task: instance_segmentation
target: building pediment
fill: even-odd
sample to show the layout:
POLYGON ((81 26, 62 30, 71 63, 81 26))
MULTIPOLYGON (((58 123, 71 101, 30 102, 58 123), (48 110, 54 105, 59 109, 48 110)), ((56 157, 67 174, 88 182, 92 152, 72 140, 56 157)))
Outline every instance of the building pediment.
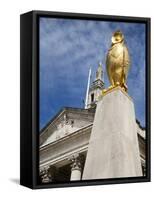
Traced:
POLYGON ((53 118, 41 132, 40 139, 40 145, 43 146, 47 145, 68 135, 84 127, 89 125, 89 124, 93 123, 94 117, 94 110, 81 109, 77 108, 64 108, 53 118))

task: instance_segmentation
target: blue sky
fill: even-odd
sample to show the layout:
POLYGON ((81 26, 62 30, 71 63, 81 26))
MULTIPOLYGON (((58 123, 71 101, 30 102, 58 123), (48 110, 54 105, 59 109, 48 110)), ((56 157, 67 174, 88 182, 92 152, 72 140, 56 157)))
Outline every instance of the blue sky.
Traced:
POLYGON ((142 126, 145 126, 145 24, 115 22, 111 22, 80 20, 46 18, 45 18, 41 17, 40 20, 40 129, 44 127, 49 120, 63 107, 69 106, 70 107, 84 107, 83 100, 85 99, 89 67, 92 67, 92 78, 95 79, 95 72, 98 66, 100 60, 103 64, 105 87, 109 86, 108 78, 107 78, 105 62, 107 52, 111 44, 111 35, 117 30, 121 30, 124 34, 127 46, 129 50, 131 61, 131 67, 129 73, 127 82, 129 95, 133 98, 135 105, 136 118, 139 120, 142 126))

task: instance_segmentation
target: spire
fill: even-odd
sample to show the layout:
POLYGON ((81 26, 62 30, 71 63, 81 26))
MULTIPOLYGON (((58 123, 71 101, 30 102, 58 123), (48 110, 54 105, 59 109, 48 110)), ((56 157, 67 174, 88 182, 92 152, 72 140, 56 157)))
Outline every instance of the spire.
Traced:
POLYGON ((99 64, 97 68, 95 80, 90 84, 91 76, 91 68, 89 69, 89 73, 87 87, 85 103, 85 109, 91 109, 89 108, 95 109, 98 101, 99 101, 99 99, 102 93, 102 91, 104 88, 104 82, 102 78, 103 78, 103 73, 102 64, 100 61, 99 64))
POLYGON ((85 105, 85 109, 87 109, 88 103, 88 98, 90 85, 91 73, 91 66, 89 70, 88 80, 87 87, 86 96, 85 105))
POLYGON ((103 74, 102 63, 100 61, 96 72, 96 80, 102 80, 103 74))

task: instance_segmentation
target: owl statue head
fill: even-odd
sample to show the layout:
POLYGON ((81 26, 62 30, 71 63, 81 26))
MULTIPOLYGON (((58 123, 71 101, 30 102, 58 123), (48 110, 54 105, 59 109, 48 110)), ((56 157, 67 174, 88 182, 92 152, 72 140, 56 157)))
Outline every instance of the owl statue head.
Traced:
POLYGON ((119 31, 114 32, 112 38, 111 37, 112 45, 119 43, 122 43, 124 40, 124 36, 121 31, 117 30, 119 31))

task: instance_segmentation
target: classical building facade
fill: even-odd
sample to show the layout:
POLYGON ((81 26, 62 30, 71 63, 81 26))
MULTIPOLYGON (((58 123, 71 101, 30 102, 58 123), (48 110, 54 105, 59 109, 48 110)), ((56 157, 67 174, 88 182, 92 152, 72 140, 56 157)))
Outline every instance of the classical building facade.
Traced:
MULTIPOLYGON (((76 108, 66 107, 61 110, 57 114, 41 131, 40 136, 40 179, 42 183, 55 182, 66 182, 76 180, 82 180, 83 171, 87 153, 88 149, 89 141, 91 134, 97 103, 101 97, 101 93, 104 86, 102 66, 100 62, 97 70, 95 79, 92 83, 88 89, 88 94, 87 96, 85 108, 76 108)), ((138 137, 139 146, 141 163, 142 163, 142 171, 144 176, 146 172, 145 163, 145 128, 141 127, 139 122, 136 120, 137 133, 138 137)))

